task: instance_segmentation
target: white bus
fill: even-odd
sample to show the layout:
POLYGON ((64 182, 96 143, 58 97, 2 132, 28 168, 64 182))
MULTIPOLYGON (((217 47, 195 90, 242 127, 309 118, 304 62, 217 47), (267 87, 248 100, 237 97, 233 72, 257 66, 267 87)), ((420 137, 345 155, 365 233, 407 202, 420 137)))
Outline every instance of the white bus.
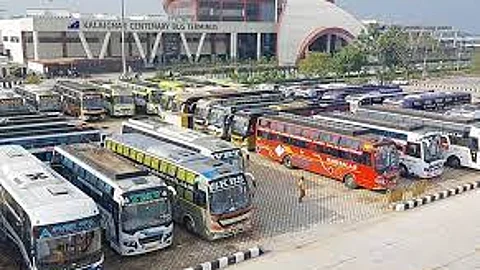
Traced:
POLYGON ((116 117, 135 116, 136 109, 134 97, 133 90, 123 85, 115 84, 114 82, 106 81, 96 80, 94 81, 90 81, 90 83, 98 85, 100 90, 103 94, 105 99, 105 107, 109 115, 116 117))
POLYGON ((75 144, 66 146, 55 147, 52 163, 64 177, 81 189, 95 201, 100 209, 102 220, 102 226, 106 232, 106 238, 114 250, 124 256, 138 255, 165 248, 171 245, 173 240, 173 222, 168 188, 162 180, 137 167, 129 161, 104 148, 91 144, 75 144))
POLYGON ((362 108, 358 108, 355 114, 335 112, 314 116, 317 120, 330 120, 357 125, 369 128, 373 131, 382 136, 393 139, 401 148, 400 169, 401 175, 406 176, 413 176, 421 178, 432 178, 440 176, 443 172, 445 160, 444 157, 444 144, 448 144, 440 132, 434 128, 430 128, 417 121, 412 121, 399 115, 366 110, 362 108))
POLYGON ((206 239, 211 240, 228 237, 250 229, 251 225, 252 202, 249 183, 245 173, 226 163, 192 152, 180 147, 139 134, 124 134, 106 138, 106 144, 107 148, 138 163, 164 179, 169 185, 175 187, 177 194, 173 209, 175 221, 185 225, 186 229, 201 236, 206 239))
POLYGON ((53 85, 45 84, 47 85, 23 85, 17 86, 14 90, 15 92, 25 98, 27 104, 33 107, 36 111, 41 112, 62 112, 62 97, 57 93, 53 91, 53 85))
POLYGON ((18 247, 28 269, 101 269, 104 258, 102 250, 100 219, 99 211, 94 201, 46 165, 20 146, 9 145, 0 147, 0 227, 6 234, 18 247))
POLYGON ((444 113, 419 111, 419 110, 397 108, 369 107, 370 110, 385 110, 391 113, 406 115, 423 122, 426 126, 434 128, 443 133, 448 138, 449 148, 445 153, 446 165, 456 168, 465 167, 480 170, 480 161, 478 157, 480 136, 480 108, 473 106, 465 106, 444 113))
POLYGON ((62 96, 62 103, 64 113, 86 120, 97 120, 104 119, 106 115, 106 111, 104 107, 104 97, 98 86, 93 84, 74 81, 58 81, 54 87, 54 91, 62 96))
POLYGON ((187 149, 228 163, 235 167, 239 170, 243 171, 245 167, 244 164, 244 160, 241 149, 228 142, 222 140, 213 136, 207 135, 200 132, 180 127, 151 118, 134 118, 122 123, 122 134, 133 133, 137 133, 179 146, 187 149))

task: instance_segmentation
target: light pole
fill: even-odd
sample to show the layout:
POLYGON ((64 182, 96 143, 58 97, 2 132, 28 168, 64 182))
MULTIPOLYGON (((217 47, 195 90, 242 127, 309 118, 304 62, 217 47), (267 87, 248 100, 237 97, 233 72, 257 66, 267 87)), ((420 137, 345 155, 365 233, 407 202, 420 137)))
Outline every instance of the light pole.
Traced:
POLYGON ((125 51, 125 0, 121 0, 121 22, 122 26, 121 31, 121 44, 122 64, 122 75, 125 76, 126 76, 127 72, 127 67, 125 51))

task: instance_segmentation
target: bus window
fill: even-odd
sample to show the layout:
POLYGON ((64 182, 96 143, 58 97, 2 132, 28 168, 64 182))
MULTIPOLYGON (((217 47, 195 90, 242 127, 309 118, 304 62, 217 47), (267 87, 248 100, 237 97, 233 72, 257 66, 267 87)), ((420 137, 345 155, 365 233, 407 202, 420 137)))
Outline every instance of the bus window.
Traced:
MULTIPOLYGON (((143 161, 143 164, 150 167, 151 166, 151 162, 152 158, 150 156, 146 155, 143 161)), ((158 165, 157 166, 158 168, 158 165)))
POLYGON ((171 164, 169 164, 167 173, 169 173, 167 174, 174 177, 176 173, 177 167, 175 165, 171 164))
POLYGON ((188 172, 186 174, 186 182, 192 185, 195 183, 195 179, 196 177, 194 173, 188 172))
POLYGON ((164 161, 162 161, 162 163, 160 165, 160 170, 161 172, 166 174, 167 172, 169 163, 164 161))
POLYGON ((144 157, 146 155, 142 154, 144 153, 138 152, 136 157, 136 161, 140 163, 143 163, 144 157))
POLYGON ((107 142, 106 140, 106 148, 110 150, 112 150, 112 142, 108 140, 107 142))
POLYGON ((122 154, 123 152, 123 145, 119 144, 118 143, 116 150, 117 153, 122 154))
POLYGON ((192 202, 194 202, 193 193, 191 190, 185 189, 184 198, 189 201, 192 202))
POLYGON ((152 168, 156 170, 159 170, 159 160, 155 158, 152 158, 151 165, 152 168))
POLYGON ((420 148, 420 144, 412 143, 409 142, 406 149, 406 154, 413 157, 419 158, 421 157, 420 148))
POLYGON ((130 149, 130 155, 129 155, 132 160, 136 160, 137 151, 133 149, 130 149))
POLYGON ((178 168, 177 173, 177 178, 181 181, 186 181, 186 174, 184 169, 180 168, 178 168))
POLYGON ((129 148, 126 146, 124 146, 123 149, 123 155, 127 157, 129 156, 129 148))

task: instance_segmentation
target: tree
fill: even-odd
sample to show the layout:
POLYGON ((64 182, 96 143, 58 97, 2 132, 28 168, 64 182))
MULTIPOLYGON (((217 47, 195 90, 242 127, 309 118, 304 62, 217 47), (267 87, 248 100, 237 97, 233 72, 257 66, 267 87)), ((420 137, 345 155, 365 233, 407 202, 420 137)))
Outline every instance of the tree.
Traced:
POLYGON ((299 64, 299 68, 300 72, 308 76, 316 76, 325 77, 329 73, 333 71, 333 67, 332 56, 329 54, 323 53, 313 52, 308 54, 306 58, 302 59, 299 64))
POLYGON ((332 65, 337 74, 344 75, 353 72, 358 72, 358 73, 362 71, 363 67, 367 65, 367 55, 363 49, 357 43, 353 43, 344 47, 337 53, 333 57, 332 65))

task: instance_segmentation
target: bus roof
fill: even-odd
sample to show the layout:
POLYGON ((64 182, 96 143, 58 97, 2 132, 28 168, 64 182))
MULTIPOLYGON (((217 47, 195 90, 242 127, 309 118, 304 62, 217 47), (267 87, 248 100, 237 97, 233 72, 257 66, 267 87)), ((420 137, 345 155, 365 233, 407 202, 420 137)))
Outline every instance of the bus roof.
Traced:
POLYGON ((123 124, 129 124, 158 133, 167 137, 171 141, 186 143, 190 147, 207 149, 212 152, 219 152, 226 151, 238 148, 232 144, 216 137, 215 136, 207 135, 197 131, 180 127, 152 118, 135 118, 127 120, 129 121, 123 124))
POLYGON ((17 99, 21 99, 22 97, 22 96, 16 93, 12 90, 3 90, 1 91, 0 92, 0 99, 12 99, 16 98, 17 99))
POLYGON ((1 166, 0 177, 1 184, 24 210, 30 218, 32 225, 38 226, 51 224, 85 218, 98 214, 98 210, 93 200, 83 193, 48 166, 43 163, 22 147, 14 145, 8 145, 4 146, 0 146, 0 162, 1 166))
POLYGON ((148 137, 140 134, 130 133, 131 134, 114 135, 106 140, 111 139, 119 143, 122 143, 142 151, 173 162, 177 165, 194 172, 202 175, 208 179, 212 180, 227 174, 236 173, 240 172, 229 164, 200 154, 195 152, 189 151, 183 148, 148 137))
POLYGON ((54 84, 52 83, 43 83, 38 85, 32 84, 28 84, 16 86, 15 88, 18 89, 35 94, 42 95, 59 95, 53 91, 54 84))
POLYGON ((98 91, 98 86, 95 85, 87 82, 81 82, 65 80, 60 80, 56 82, 58 83, 56 84, 71 88, 73 90, 81 92, 94 92, 98 91))
POLYGON ((70 145, 56 146, 55 151, 64 154, 66 153, 75 158, 104 176, 108 181, 109 184, 116 187, 125 192, 137 189, 157 186, 164 183, 159 178, 151 175, 146 171, 142 170, 126 159, 112 152, 105 148, 92 144, 74 144, 70 145))
POLYGON ((278 114, 267 116, 260 119, 270 119, 274 120, 307 127, 312 128, 323 131, 336 133, 352 137, 359 138, 373 142, 384 140, 384 138, 373 133, 371 129, 352 124, 347 124, 334 121, 325 120, 319 121, 313 118, 307 117, 286 113, 278 113, 278 114))

